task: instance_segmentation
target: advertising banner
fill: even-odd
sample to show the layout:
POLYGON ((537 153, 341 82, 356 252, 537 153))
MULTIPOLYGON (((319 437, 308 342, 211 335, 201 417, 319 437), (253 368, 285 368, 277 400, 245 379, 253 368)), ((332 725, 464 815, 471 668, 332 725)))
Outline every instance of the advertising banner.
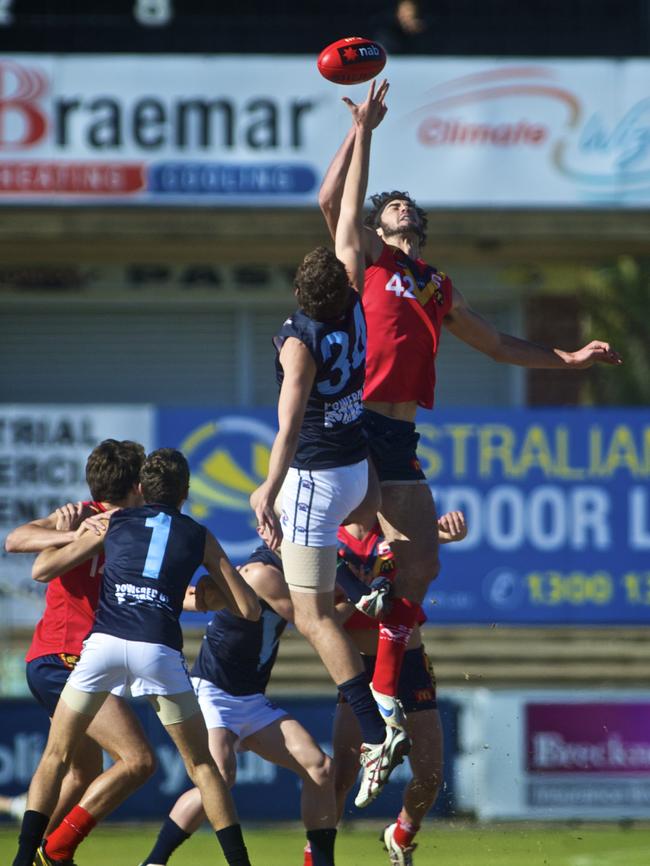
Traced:
MULTIPOLYGON (((300 781, 297 776, 266 761, 252 752, 244 751, 237 755, 237 782, 233 791, 241 821, 300 821, 300 781)), ((191 786, 180 756, 147 703, 139 701, 132 704, 155 751, 158 767, 154 776, 109 817, 120 821, 163 820, 179 796, 191 786)), ((0 795, 14 795, 27 789, 39 760, 47 735, 49 725, 46 713, 32 700, 0 700, 3 724, 0 730, 0 795)), ((336 700, 333 688, 331 700, 283 700, 280 705, 308 730, 327 752, 331 754, 331 730, 336 700)), ((356 809, 350 796, 344 813, 345 817, 391 817, 397 814, 401 805, 403 787, 410 776, 409 766, 405 761, 393 773, 380 798, 362 811, 356 809)), ((443 789, 434 808, 434 814, 449 814, 453 803, 453 762, 456 718, 455 705, 443 698, 439 701, 445 745, 443 789)), ((298 847, 296 857, 302 854, 298 847)))
MULTIPOLYGON (((185 56, 35 55, 0 56, 0 202, 107 202, 193 205, 315 205, 322 176, 351 123, 341 95, 362 99, 367 86, 342 88, 319 76, 314 56, 185 56)), ((650 110, 650 60, 544 60, 476 58, 389 58, 385 73, 390 81, 389 112, 374 140, 369 189, 407 189, 425 206, 647 206, 650 201, 650 150, 647 133, 650 110)))
POLYGON ((105 438, 129 439, 141 442, 147 451, 152 447, 154 414, 152 407, 75 405, 37 406, 16 404, 0 406, 0 628, 34 625, 41 615, 45 586, 32 582, 31 569, 33 557, 27 554, 7 554, 3 545, 7 534, 16 526, 48 515, 64 503, 87 499, 89 495, 85 479, 85 465, 89 452, 105 438))
MULTIPOLYGON (((436 498, 439 513, 459 509, 465 512, 469 530, 466 540, 441 548, 442 569, 426 600, 426 610, 437 623, 647 623, 650 612, 650 417, 642 410, 437 410, 418 419, 420 463, 436 498)), ((234 561, 242 561, 259 542, 248 496, 265 477, 277 423, 275 410, 160 410, 158 420, 157 442, 184 450, 193 471, 188 513, 209 525, 234 561)))
POLYGON ((647 817, 650 804, 650 692, 506 692, 492 693, 482 690, 472 695, 462 713, 460 725, 460 755, 457 765, 457 783, 461 807, 475 811, 480 818, 556 818, 614 819, 647 817))

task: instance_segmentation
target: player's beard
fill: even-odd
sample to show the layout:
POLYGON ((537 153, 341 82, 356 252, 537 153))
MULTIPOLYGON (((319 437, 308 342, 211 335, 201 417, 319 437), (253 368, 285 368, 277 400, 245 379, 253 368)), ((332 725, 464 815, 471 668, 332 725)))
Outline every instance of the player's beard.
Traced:
POLYGON ((415 240, 419 246, 421 239, 421 234, 418 222, 411 219, 404 225, 394 228, 387 226, 381 218, 379 222, 379 227, 382 231, 382 236, 385 241, 390 241, 391 238, 401 238, 415 240))

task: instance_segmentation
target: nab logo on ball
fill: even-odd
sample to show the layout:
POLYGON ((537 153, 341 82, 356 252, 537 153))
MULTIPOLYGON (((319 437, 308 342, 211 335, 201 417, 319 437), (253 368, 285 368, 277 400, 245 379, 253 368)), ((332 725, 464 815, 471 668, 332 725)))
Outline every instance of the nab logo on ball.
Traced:
POLYGON ((242 416, 225 416, 218 419, 205 422, 188 434, 179 446, 189 461, 191 470, 190 494, 185 509, 188 514, 211 529, 224 547, 230 557, 237 560, 247 556, 260 542, 256 530, 255 516, 249 505, 249 496, 267 476, 270 451, 276 432, 272 427, 256 419, 242 416))
POLYGON ((326 47, 319 56, 317 64, 320 73, 327 79, 335 83, 348 85, 366 82, 380 73, 386 62, 386 54, 383 48, 379 43, 359 37, 348 37, 339 40, 326 47))

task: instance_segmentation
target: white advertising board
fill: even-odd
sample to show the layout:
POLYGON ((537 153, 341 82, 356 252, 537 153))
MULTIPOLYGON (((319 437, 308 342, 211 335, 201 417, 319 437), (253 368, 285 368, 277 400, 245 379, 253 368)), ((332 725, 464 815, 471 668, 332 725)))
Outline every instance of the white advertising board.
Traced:
POLYGON ((113 406, 71 406, 5 405, 0 407, 0 630, 10 627, 34 625, 43 608, 44 587, 31 581, 31 565, 33 557, 27 554, 7 554, 4 548, 5 537, 15 526, 49 514, 61 504, 88 498, 89 494, 85 479, 85 465, 88 454, 102 440, 108 438, 136 440, 150 451, 154 437, 154 415, 151 407, 113 406))
POLYGON ((650 691, 502 691, 478 690, 462 701, 463 708, 459 716, 459 752, 455 765, 455 790, 459 809, 473 812, 481 819, 596 819, 611 820, 647 818, 650 806, 650 691))
MULTIPOLYGON (((320 78, 313 57, 219 56, 72 56, 24 55, 0 58, 0 202, 120 202, 195 205, 315 205, 323 174, 348 128, 350 116, 340 97, 364 98, 365 85, 345 89, 320 78)), ((650 202, 650 60, 543 60, 476 58, 390 58, 385 71, 391 82, 389 112, 373 142, 370 190, 407 189, 426 207, 441 206, 648 206, 650 202)))

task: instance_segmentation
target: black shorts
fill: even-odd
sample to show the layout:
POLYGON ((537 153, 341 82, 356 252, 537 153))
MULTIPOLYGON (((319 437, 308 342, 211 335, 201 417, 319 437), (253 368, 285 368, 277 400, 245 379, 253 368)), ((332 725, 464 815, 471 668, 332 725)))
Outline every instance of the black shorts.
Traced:
MULTIPOLYGON (((406 714, 437 708, 436 688, 434 670, 422 645, 405 653, 398 686, 398 697, 406 714)), ((376 656, 362 655, 368 675, 371 680, 374 672, 376 656)), ((345 702, 339 693, 339 703, 345 702)))
POLYGON ((26 668, 26 677, 29 688, 35 698, 47 712, 49 716, 53 716, 58 700, 70 674, 79 659, 79 656, 61 653, 39 657, 28 662, 26 668))
POLYGON ((380 482, 409 482, 426 480, 420 466, 416 453, 419 437, 414 423, 391 418, 364 408, 363 415, 363 424, 368 440, 369 451, 380 482))

